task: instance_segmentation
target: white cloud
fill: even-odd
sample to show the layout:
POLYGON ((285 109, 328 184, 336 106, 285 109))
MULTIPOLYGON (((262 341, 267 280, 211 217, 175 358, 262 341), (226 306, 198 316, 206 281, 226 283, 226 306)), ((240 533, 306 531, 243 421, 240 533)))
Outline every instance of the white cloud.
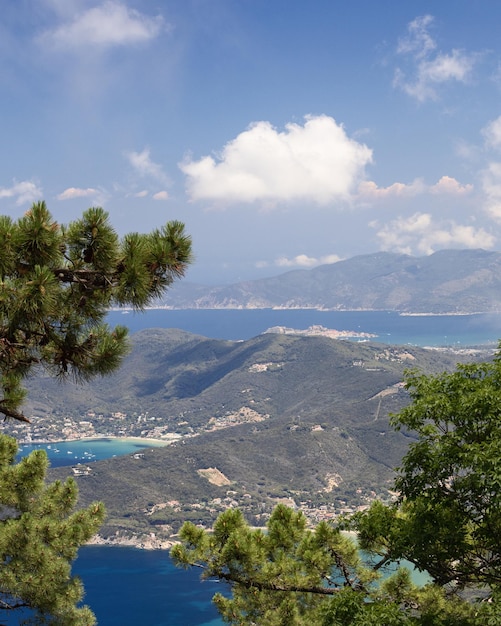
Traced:
POLYGON ((206 156, 197 161, 187 159, 178 166, 187 177, 187 192, 192 200, 211 200, 223 203, 249 203, 260 201, 265 203, 307 201, 322 205, 338 200, 347 201, 355 185, 363 176, 365 166, 372 161, 372 151, 366 146, 348 137, 343 127, 329 116, 306 116, 304 125, 288 123, 281 133, 267 121, 256 122, 225 145, 219 157, 206 156))
POLYGON ((135 151, 127 152, 125 155, 130 164, 140 176, 150 178, 165 183, 169 182, 167 175, 163 172, 162 166, 152 161, 150 157, 150 150, 146 148, 141 152, 133 152, 135 151))
POLYGON ((8 188, 0 187, 0 199, 7 198, 16 198, 15 203, 19 205, 26 203, 31 203, 41 199, 43 194, 42 189, 35 183, 31 181, 23 181, 21 182, 14 182, 13 186, 8 188))
POLYGON ((497 150, 501 150, 501 116, 500 116, 488 124, 482 131, 484 138, 486 146, 497 150))
POLYGON ((433 23, 434 19, 432 15, 424 15, 416 18, 408 24, 407 32, 407 36, 400 38, 398 43, 397 52, 400 54, 412 54, 419 58, 424 57, 436 48, 436 44, 428 31, 428 27, 433 23))
POLYGON ((93 196, 100 192, 93 188, 88 188, 84 189, 80 188, 71 187, 66 189, 61 193, 57 195, 57 200, 69 200, 77 198, 93 196))
POLYGON ((400 87, 404 92, 422 102, 429 99, 434 99, 438 98, 437 89, 440 85, 454 81, 464 83, 468 81, 478 58, 478 54, 469 54, 457 49, 452 49, 449 53, 435 52, 437 46, 428 29, 433 22, 433 16, 428 15, 417 18, 408 25, 408 35, 400 40, 397 49, 398 54, 404 56, 409 63, 407 71, 397 67, 394 79, 394 85, 400 87))
POLYGON ((471 193, 473 190, 473 185, 469 184, 462 184, 452 177, 446 176, 442 176, 436 184, 430 187, 430 192, 434 194, 444 194, 457 195, 462 196, 471 193))
POLYGON ((491 162, 482 174, 482 186, 485 198, 484 208, 491 218, 498 222, 501 222, 501 162, 491 162))
POLYGON ((387 187, 379 187, 374 181, 363 181, 359 186, 358 191, 361 198, 384 199, 391 197, 414 196, 424 192, 426 188, 422 180, 421 179, 417 179, 410 184, 401 183, 397 182, 387 187))
POLYGON ((382 249, 395 251, 410 254, 414 253, 429 254, 439 249, 455 247, 468 248, 493 248, 495 241, 495 237, 482 228, 477 229, 471 226, 458 224, 452 220, 445 220, 437 223, 429 213, 421 213, 417 212, 407 218, 400 217, 382 226, 377 222, 372 222, 370 226, 379 229, 376 234, 380 241, 382 249))
POLYGON ((134 9, 130 9, 120 1, 108 0, 100 5, 88 9, 76 15, 55 29, 44 34, 43 39, 63 48, 84 48, 91 50, 96 47, 103 49, 115 46, 121 46, 145 42, 157 37, 164 26, 163 17, 149 17, 134 9))
POLYGON ((412 183, 408 184, 397 182, 387 187, 379 187, 374 181, 363 181, 359 186, 358 191, 360 199, 387 199, 393 197, 413 197, 422 194, 428 193, 435 194, 464 195, 470 193, 473 189, 472 184, 462 184, 454 178, 447 176, 442 176, 435 184, 430 186, 425 184, 421 179, 416 179, 412 183))
POLYGON ((169 197, 168 192, 164 190, 156 193, 152 196, 154 200, 160 200, 164 201, 168 199, 169 197))
POLYGON ((104 206, 111 195, 103 189, 87 188, 81 188, 69 187, 55 197, 59 200, 64 201, 82 198, 89 198, 91 203, 96 204, 100 206, 104 206))
POLYGON ((148 192, 149 193, 147 190, 143 190, 139 192, 132 194, 137 198, 142 198, 148 196, 148 192))
POLYGON ((274 264, 280 267, 305 267, 310 268, 318 265, 335 263, 343 259, 337 255, 328 255, 317 258, 308 256, 303 253, 292 258, 282 257, 277 258, 274 264))

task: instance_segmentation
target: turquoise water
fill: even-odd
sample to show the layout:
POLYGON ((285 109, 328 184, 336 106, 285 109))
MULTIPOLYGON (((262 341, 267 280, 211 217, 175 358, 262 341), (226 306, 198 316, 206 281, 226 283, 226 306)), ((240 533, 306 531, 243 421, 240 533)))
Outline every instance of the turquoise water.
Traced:
POLYGON ((47 444, 21 444, 18 456, 24 456, 37 449, 46 449, 52 467, 59 467, 63 466, 89 463, 94 461, 138 452, 148 447, 154 447, 165 444, 146 439, 120 438, 102 438, 98 439, 87 439, 75 441, 64 441, 47 444))

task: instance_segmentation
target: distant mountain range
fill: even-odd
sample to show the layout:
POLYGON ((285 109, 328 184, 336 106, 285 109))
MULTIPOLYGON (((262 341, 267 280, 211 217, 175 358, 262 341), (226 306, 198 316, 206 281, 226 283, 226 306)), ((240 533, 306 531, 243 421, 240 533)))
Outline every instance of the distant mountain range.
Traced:
POLYGON ((414 313, 469 313, 501 311, 501 253, 479 250, 443 250, 428 256, 420 257, 384 252, 358 256, 332 264, 323 265, 310 270, 295 270, 274 277, 213 287, 192 284, 182 281, 173 286, 162 305, 176 309, 243 308, 314 308, 336 310, 387 310, 414 313))

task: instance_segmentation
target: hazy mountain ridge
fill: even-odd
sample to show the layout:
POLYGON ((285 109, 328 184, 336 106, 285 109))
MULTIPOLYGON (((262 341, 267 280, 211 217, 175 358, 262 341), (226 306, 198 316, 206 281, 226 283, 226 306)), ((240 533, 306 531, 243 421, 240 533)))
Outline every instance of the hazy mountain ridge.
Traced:
POLYGON ((347 260, 306 270, 294 270, 274 277, 222 286, 208 287, 182 282, 173 286, 162 304, 172 308, 314 308, 340 310, 388 310, 412 313, 465 313, 501 311, 501 253, 478 250, 443 250, 428 256, 418 257, 386 252, 357 256, 347 260))

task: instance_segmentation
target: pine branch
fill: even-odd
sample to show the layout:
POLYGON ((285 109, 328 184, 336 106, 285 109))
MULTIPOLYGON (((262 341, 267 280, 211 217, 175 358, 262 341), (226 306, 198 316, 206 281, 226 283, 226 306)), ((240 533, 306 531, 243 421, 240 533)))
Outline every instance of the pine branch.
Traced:
POLYGON ((32 422, 21 413, 15 410, 10 409, 3 405, 4 400, 0 400, 0 413, 3 413, 5 417, 4 420, 8 418, 12 418, 25 423, 30 423, 32 422))

